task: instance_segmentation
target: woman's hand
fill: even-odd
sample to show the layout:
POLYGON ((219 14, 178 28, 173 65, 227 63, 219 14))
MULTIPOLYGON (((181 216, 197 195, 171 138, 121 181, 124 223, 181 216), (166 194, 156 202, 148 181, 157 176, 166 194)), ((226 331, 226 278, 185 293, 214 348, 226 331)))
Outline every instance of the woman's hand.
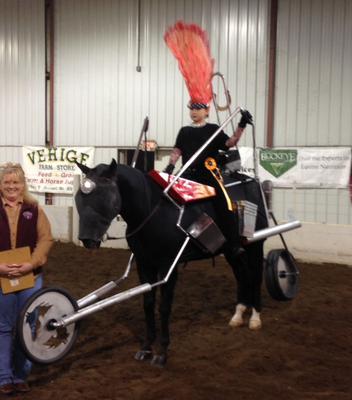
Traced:
POLYGON ((10 273, 12 269, 8 264, 0 263, 0 276, 3 277, 7 277, 8 279, 9 273, 10 273))
POLYGON ((31 263, 27 262, 26 263, 20 264, 14 264, 8 265, 9 269, 8 276, 6 276, 10 279, 23 276, 32 271, 33 271, 33 266, 31 263))

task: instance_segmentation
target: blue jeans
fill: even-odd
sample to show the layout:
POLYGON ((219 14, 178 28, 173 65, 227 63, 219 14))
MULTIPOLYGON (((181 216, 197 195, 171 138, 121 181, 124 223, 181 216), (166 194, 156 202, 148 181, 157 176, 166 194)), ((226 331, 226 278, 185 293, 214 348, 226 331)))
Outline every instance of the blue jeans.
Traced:
POLYGON ((18 316, 28 298, 42 287, 44 281, 41 274, 36 277, 35 286, 32 288, 8 294, 3 294, 0 287, 0 386, 9 383, 17 383, 24 382, 31 370, 32 364, 26 357, 21 347, 16 338, 15 331, 18 316))

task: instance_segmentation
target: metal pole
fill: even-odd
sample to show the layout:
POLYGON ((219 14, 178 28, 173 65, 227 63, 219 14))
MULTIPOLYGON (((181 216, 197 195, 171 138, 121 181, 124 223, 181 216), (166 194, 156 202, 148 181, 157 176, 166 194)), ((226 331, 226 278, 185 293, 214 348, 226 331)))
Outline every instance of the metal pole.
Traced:
POLYGON ((164 278, 164 279, 152 285, 153 287, 158 286, 167 282, 171 274, 176 266, 178 261, 182 254, 185 248, 190 240, 190 236, 187 236, 179 251, 174 260, 167 274, 164 278))
POLYGON ((69 316, 65 317, 60 320, 56 322, 52 322, 51 325, 53 328, 57 328, 67 326, 96 312, 104 309, 111 305, 113 305, 135 296, 151 290, 152 286, 148 283, 146 283, 117 294, 87 307, 79 310, 69 316))
MULTIPOLYGON (((171 275, 179 260, 185 248, 190 240, 190 236, 187 236, 175 258, 168 272, 165 277, 161 280, 153 284, 146 283, 117 294, 106 299, 100 301, 94 304, 78 310, 71 315, 63 318, 57 321, 50 322, 50 326, 55 329, 69 325, 78 321, 96 312, 104 309, 110 306, 121 302, 137 295, 150 291, 155 287, 166 283, 171 275)), ((106 285, 110 286, 111 282, 106 285)))
MULTIPOLYGON (((81 244, 79 238, 79 217, 78 213, 77 208, 74 201, 73 200, 72 215, 72 240, 75 245, 80 246, 81 244)), ((75 174, 73 178, 73 198, 79 189, 80 183, 80 176, 81 175, 75 174)))
POLYGON ((134 168, 136 164, 139 152, 139 148, 143 138, 143 135, 147 132, 149 124, 149 119, 147 115, 144 120, 144 122, 142 128, 137 146, 135 150, 131 164, 131 167, 134 168))
POLYGON ((255 130, 255 126, 256 125, 252 124, 252 133, 253 151, 253 155, 254 173, 255 177, 257 181, 259 181, 258 168, 257 150, 256 145, 255 130))
POLYGON ((301 222, 297 220, 290 222, 263 229, 255 232, 252 238, 247 238, 247 243, 250 243, 265 239, 269 237, 301 227, 301 222))
POLYGON ((127 278, 130 272, 132 263, 134 258, 134 254, 132 253, 125 271, 122 277, 114 281, 111 281, 77 301, 77 304, 79 308, 80 309, 91 304, 95 302, 101 298, 108 293, 115 289, 119 284, 121 282, 127 278))

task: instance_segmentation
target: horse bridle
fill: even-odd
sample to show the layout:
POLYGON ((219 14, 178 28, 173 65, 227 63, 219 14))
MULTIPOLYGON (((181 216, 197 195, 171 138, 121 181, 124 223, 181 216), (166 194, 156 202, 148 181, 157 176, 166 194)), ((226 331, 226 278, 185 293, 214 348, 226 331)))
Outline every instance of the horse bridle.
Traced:
POLYGON ((123 236, 119 237, 113 237, 106 234, 106 238, 102 241, 113 240, 117 240, 126 239, 131 237, 138 233, 146 224, 156 212, 158 210, 163 199, 160 199, 160 200, 157 204, 145 219, 131 232, 123 236))
MULTIPOLYGON (((131 232, 124 236, 118 237, 113 237, 106 234, 106 238, 101 241, 114 240, 126 239, 130 237, 131 237, 139 232, 152 217, 156 212, 160 206, 162 199, 162 197, 159 202, 157 204, 145 219, 131 232)), ((92 180, 86 177, 84 177, 80 185, 80 189, 84 194, 88 194, 92 192, 96 187, 96 183, 92 180)))

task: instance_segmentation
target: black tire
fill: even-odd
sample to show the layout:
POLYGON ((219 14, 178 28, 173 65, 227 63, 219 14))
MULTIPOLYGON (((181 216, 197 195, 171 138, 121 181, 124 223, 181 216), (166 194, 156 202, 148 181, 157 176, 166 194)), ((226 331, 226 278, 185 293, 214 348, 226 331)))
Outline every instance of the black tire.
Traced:
POLYGON ((63 289, 59 288, 43 288, 31 296, 25 304, 19 316, 17 323, 17 332, 21 346, 27 356, 32 362, 40 364, 50 364, 59 361, 70 351, 76 340, 78 333, 78 323, 73 323, 62 328, 51 328, 50 322, 59 320, 65 316, 70 315, 79 309, 77 304, 70 294, 63 289))
POLYGON ((269 294, 274 300, 283 301, 289 301, 295 298, 298 292, 299 286, 299 272, 294 259, 290 252, 284 249, 276 249, 270 251, 267 255, 264 272, 266 286, 269 294))

